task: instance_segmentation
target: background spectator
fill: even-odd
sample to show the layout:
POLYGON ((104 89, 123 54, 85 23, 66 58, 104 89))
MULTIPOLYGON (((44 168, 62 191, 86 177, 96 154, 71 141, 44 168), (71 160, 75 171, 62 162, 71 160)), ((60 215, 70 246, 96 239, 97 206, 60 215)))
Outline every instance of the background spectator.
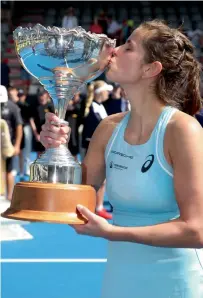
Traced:
POLYGON ((18 92, 19 101, 17 103, 20 109, 22 118, 23 120, 23 145, 21 146, 20 159, 20 179, 24 181, 24 176, 28 176, 30 174, 30 170, 29 167, 31 162, 30 157, 30 156, 32 149, 32 139, 33 135, 32 134, 32 130, 30 124, 30 120, 32 116, 32 110, 30 105, 27 100, 27 94, 23 91, 25 90, 20 89, 18 92))
POLYGON ((94 33, 99 34, 103 33, 103 29, 101 25, 99 24, 97 16, 96 17, 95 15, 94 20, 90 27, 90 32, 94 33))
POLYGON ((101 27, 102 27, 104 35, 105 34, 107 34, 108 22, 108 18, 106 12, 103 10, 101 10, 98 16, 98 22, 101 27))
POLYGON ((77 26, 78 26, 78 21, 76 16, 75 16, 73 7, 69 7, 66 12, 66 13, 63 18, 62 21, 62 27, 66 28, 67 29, 71 29, 77 26))
POLYGON ((1 85, 5 86, 7 89, 10 85, 10 77, 9 79, 10 67, 8 65, 8 59, 4 58, 6 59, 2 59, 1 64, 1 85))
MULTIPOLYGON (((1 118, 5 120, 6 121, 9 128, 10 138, 11 136, 11 141, 14 147, 14 155, 19 155, 22 138, 23 133, 22 126, 23 121, 21 116, 19 107, 12 100, 8 100, 8 96, 6 88, 4 86, 0 86, 1 100, 1 118)), ((14 184, 14 176, 12 172, 13 168, 13 161, 12 157, 10 157, 6 159, 6 167, 7 189, 7 199, 11 201, 14 184)))
POLYGON ((0 195, 6 195, 6 172, 6 159, 12 157, 14 153, 14 146, 12 145, 10 136, 9 129, 8 125, 6 121, 2 119, 0 119, 1 137, 1 155, 0 174, 0 195))
POLYGON ((109 96, 109 92, 113 90, 113 86, 106 83, 103 81, 99 80, 91 83, 88 88, 88 92, 87 96, 86 105, 84 116, 84 126, 82 134, 82 146, 85 150, 85 152, 88 148, 90 140, 96 128, 103 118, 107 117, 107 113, 104 107, 103 103, 107 100, 109 96))
POLYGON ((34 149, 38 154, 38 155, 44 151, 45 150, 43 146, 40 141, 40 136, 39 136, 41 129, 42 126, 45 122, 45 114, 48 112, 54 112, 54 108, 52 103, 50 102, 49 93, 48 95, 47 91, 41 91, 38 95, 38 104, 34 111, 30 120, 30 122, 34 137, 35 137, 34 142, 34 149))
POLYGON ((108 115, 111 115, 117 113, 129 111, 129 101, 125 98, 120 85, 118 84, 114 84, 114 86, 113 90, 110 95, 108 100, 105 103, 104 101, 104 106, 106 110, 108 115))
POLYGON ((80 95, 80 93, 76 93, 72 100, 69 103, 65 117, 65 120, 69 122, 69 126, 71 127, 71 134, 70 139, 68 145, 68 147, 72 155, 77 159, 77 155, 78 155, 80 151, 79 144, 79 126, 81 125, 83 116, 82 107, 81 105, 82 99, 80 95))
POLYGON ((108 22, 107 33, 109 37, 115 39, 113 38, 120 40, 120 36, 122 27, 121 24, 120 24, 114 19, 112 15, 108 15, 108 22))

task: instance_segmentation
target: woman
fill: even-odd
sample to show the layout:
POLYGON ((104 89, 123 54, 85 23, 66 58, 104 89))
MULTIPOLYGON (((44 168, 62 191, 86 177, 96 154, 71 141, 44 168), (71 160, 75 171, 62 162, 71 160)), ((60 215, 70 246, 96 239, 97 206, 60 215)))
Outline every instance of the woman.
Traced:
POLYGON ((87 97, 86 101, 86 105, 84 115, 84 126, 82 136, 82 147, 85 151, 86 154, 90 141, 94 132, 101 121, 108 116, 103 104, 109 97, 109 92, 113 90, 113 86, 109 85, 105 82, 101 80, 97 80, 99 81, 92 82, 88 87, 87 97))
MULTIPOLYGON (((104 119, 97 129, 93 137, 83 164, 86 169, 86 180, 82 182, 97 187, 106 179, 107 194, 113 207, 113 225, 81 206, 77 207, 80 213, 84 215, 89 221, 86 225, 73 226, 77 233, 109 239, 108 258, 102 293, 102 298, 122 298, 126 297, 145 298, 173 298, 177 297, 192 298, 198 298, 203 297, 203 261, 198 248, 203 248, 203 135, 202 128, 193 116, 199 110, 201 103, 199 88, 200 67, 193 54, 194 49, 190 42, 179 30, 170 28, 161 21, 150 21, 142 24, 134 31, 125 44, 115 49, 107 75, 109 80, 118 82, 124 89, 131 105, 131 112, 117 114, 104 119)), ((50 121, 56 119, 54 115, 49 114, 40 137, 45 146, 55 146, 65 141, 67 129, 50 126, 50 121)))
MULTIPOLYGON (((109 97, 109 92, 113 90, 113 86, 108 84, 102 80, 98 80, 93 82, 88 86, 88 90, 85 110, 84 113, 83 127, 82 138, 82 147, 86 155, 92 136, 97 127, 102 120, 108 116, 103 104, 109 97)), ((112 219, 112 215, 104 207, 104 205, 105 181, 100 187, 97 193, 97 201, 96 214, 106 219, 112 219)))

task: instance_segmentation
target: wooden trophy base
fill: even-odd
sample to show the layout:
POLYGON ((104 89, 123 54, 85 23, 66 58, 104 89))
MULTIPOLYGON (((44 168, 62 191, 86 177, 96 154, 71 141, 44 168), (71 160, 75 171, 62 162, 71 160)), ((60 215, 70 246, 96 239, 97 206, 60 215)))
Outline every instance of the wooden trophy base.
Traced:
POLYGON ((32 221, 39 222, 37 221, 70 224, 83 224, 87 222, 85 218, 80 215, 76 208, 77 204, 87 207, 90 211, 95 212, 96 202, 96 192, 93 187, 87 185, 67 184, 58 184, 35 182, 20 182, 15 185, 10 208, 1 214, 2 217, 19 220, 32 221))

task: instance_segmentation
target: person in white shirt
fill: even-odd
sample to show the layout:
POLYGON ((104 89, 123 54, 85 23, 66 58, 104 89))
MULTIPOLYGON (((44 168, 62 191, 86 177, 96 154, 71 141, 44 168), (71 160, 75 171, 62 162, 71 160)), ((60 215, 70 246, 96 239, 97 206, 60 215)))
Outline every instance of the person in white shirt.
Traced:
POLYGON ((109 15, 108 18, 108 25, 107 32, 108 36, 112 38, 116 38, 120 35, 122 27, 117 21, 113 19, 112 15, 109 15))
POLYGON ((66 13, 63 18, 62 21, 62 26, 63 28, 70 29, 74 28, 78 26, 78 20, 76 16, 74 15, 74 11, 73 7, 69 7, 66 12, 66 13))
POLYGON ((105 108, 103 104, 109 97, 109 92, 113 90, 113 86, 101 80, 99 80, 92 82, 88 87, 87 97, 86 101, 86 105, 84 115, 84 127, 82 137, 82 147, 87 150, 89 145, 90 140, 96 128, 101 121, 102 120, 108 116, 108 115, 105 108))
MULTIPOLYGON (((113 86, 101 80, 98 80, 93 82, 89 85, 88 89, 84 119, 84 125, 82 135, 82 146, 86 153, 87 152, 90 141, 97 127, 102 120, 108 116, 103 104, 109 97, 109 93, 113 90, 113 86)), ((112 219, 112 214, 105 209, 103 205, 105 189, 105 180, 97 193, 97 199, 96 214, 107 219, 112 219)))

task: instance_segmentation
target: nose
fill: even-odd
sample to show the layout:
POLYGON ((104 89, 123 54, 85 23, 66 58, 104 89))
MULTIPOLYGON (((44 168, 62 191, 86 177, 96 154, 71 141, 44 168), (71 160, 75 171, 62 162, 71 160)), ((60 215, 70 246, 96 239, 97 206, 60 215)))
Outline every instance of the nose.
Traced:
POLYGON ((112 53, 112 57, 118 56, 117 55, 117 54, 119 47, 117 47, 113 49, 112 53))

